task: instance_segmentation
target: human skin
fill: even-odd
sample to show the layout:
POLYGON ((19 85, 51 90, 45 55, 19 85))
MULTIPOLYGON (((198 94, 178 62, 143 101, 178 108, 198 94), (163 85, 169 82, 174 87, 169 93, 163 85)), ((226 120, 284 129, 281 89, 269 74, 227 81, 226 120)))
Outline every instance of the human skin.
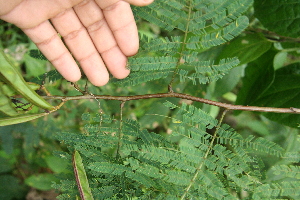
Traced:
POLYGON ((75 61, 77 61, 90 82, 96 86, 104 86, 109 80, 109 73, 119 79, 127 77, 130 73, 126 66, 128 57, 137 53, 139 46, 137 27, 131 10, 130 5, 143 6, 149 5, 154 0, 49 0, 0 0, 0 19, 10 23, 14 24, 23 30, 26 35, 30 38, 65 79, 72 82, 76 82, 80 79, 81 75, 80 69, 75 61))

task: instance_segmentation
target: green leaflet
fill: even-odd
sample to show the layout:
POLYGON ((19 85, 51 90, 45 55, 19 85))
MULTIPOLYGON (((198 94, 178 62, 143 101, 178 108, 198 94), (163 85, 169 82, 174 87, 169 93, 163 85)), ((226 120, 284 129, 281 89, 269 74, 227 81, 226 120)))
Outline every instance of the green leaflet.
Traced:
POLYGON ((42 60, 48 60, 42 53, 40 50, 36 49, 33 49, 29 51, 29 55, 33 58, 39 59, 42 60))
POLYGON ((278 199, 275 197, 284 196, 294 196, 296 197, 291 199, 299 199, 300 192, 299 187, 300 189, 300 184, 298 180, 296 181, 285 181, 278 183, 263 184, 255 188, 254 194, 252 198, 252 199, 256 200, 267 199, 278 199))
POLYGON ((171 70, 158 70, 156 71, 136 72, 132 72, 127 78, 119 80, 116 81, 117 84, 124 86, 137 85, 147 81, 159 79, 166 78, 168 75, 170 71, 171 70))
POLYGON ((19 71, 11 64, 6 56, 2 50, 0 50, 0 70, 1 68, 0 75, 0 79, 6 83, 6 84, 11 86, 28 101, 37 106, 45 109, 50 110, 54 109, 54 107, 47 102, 31 89, 25 81, 19 71))
POLYGON ((78 151, 75 151, 73 157, 73 162, 74 172, 76 179, 77 184, 80 194, 82 200, 92 200, 94 199, 90 189, 88 181, 84 167, 82 161, 82 159, 78 151))
POLYGON ((149 57, 133 58, 129 58, 129 62, 130 62, 129 68, 133 71, 149 71, 162 70, 173 69, 175 68, 177 63, 177 59, 172 57, 167 56, 165 57, 149 57))
POLYGON ((53 70, 52 70, 41 75, 34 78, 30 80, 31 82, 39 84, 43 84, 44 81, 47 80, 50 82, 55 82, 55 81, 63 78, 61 74, 55 69, 53 70))
POLYGON ((223 44, 224 43, 231 40, 235 37, 239 35, 249 24, 249 19, 245 16, 240 16, 240 17, 236 19, 237 20, 224 27, 222 31, 215 31, 211 33, 197 36, 194 36, 189 39, 186 46, 189 49, 206 49, 223 44))
POLYGON ((5 126, 10 125, 17 124, 33 120, 44 116, 50 114, 48 113, 41 113, 37 114, 29 114, 21 115, 10 117, 8 117, 0 118, 0 126, 5 126))
POLYGON ((300 168, 299 166, 295 166, 291 165, 292 166, 284 165, 276 165, 272 167, 272 171, 273 170, 275 175, 285 175, 283 176, 293 178, 297 179, 300 179, 300 168))

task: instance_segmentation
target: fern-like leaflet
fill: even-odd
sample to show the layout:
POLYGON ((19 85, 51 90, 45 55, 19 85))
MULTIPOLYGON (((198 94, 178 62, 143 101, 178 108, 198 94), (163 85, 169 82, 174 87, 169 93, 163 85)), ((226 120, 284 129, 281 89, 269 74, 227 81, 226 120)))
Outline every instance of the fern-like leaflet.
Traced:
POLYGON ((126 79, 118 81, 119 84, 126 85, 135 85, 144 82, 162 78, 170 77, 170 84, 172 84, 176 76, 180 78, 179 81, 184 82, 191 79, 195 85, 197 79, 200 84, 211 82, 217 80, 223 76, 233 67, 237 66, 239 61, 235 58, 223 60, 216 64, 209 60, 205 61, 199 60, 199 53, 203 52, 212 47, 217 46, 231 40, 242 32, 248 25, 248 18, 240 15, 247 10, 252 3, 252 0, 221 0, 216 2, 191 0, 185 1, 172 0, 170 1, 156 1, 148 7, 134 8, 135 13, 138 17, 146 20, 168 31, 176 30, 182 33, 177 36, 163 38, 159 38, 144 42, 140 52, 137 56, 129 60, 129 67, 133 73, 126 79), (202 65, 202 63, 211 63, 208 65, 202 65))
MULTIPOLYGON (((79 133, 60 133, 57 138, 81 153, 88 169, 87 174, 92 179, 91 185, 93 196, 97 196, 101 199, 119 197, 124 195, 129 197, 130 193, 125 188, 135 188, 132 195, 139 198, 162 199, 170 198, 175 199, 182 197, 200 199, 235 199, 234 194, 244 190, 250 195, 262 192, 256 188, 273 187, 264 184, 260 160, 254 157, 250 153, 258 149, 263 153, 281 156, 284 150, 274 143, 258 138, 243 138, 227 125, 218 126, 219 122, 203 111, 191 105, 183 104, 179 106, 166 101, 165 105, 171 109, 176 111, 171 122, 172 134, 168 137, 164 137, 158 134, 142 129, 136 121, 128 120, 122 122, 121 141, 117 134, 120 127, 118 121, 108 120, 100 126, 97 120, 89 122, 85 127, 85 134, 79 133), (119 156, 115 154, 120 141, 119 156), (100 193, 109 187, 109 191, 104 194, 100 193), (214 130, 215 134, 211 135, 210 130, 214 130), (174 140, 174 136, 181 139, 174 140), (139 188, 144 188, 142 192, 139 188), (229 187, 232 192, 228 192, 229 187)), ((281 167, 280 169, 288 173, 289 168, 281 167)), ((83 119, 89 120, 93 118, 89 115, 83 119)), ((297 194, 296 190, 293 194, 297 194)))

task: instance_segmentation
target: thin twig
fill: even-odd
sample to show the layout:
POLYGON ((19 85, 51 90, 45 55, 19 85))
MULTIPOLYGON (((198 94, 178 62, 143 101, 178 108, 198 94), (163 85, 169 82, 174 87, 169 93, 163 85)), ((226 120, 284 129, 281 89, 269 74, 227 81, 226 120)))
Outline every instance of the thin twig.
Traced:
POLYGON ((227 113, 228 110, 225 110, 222 115, 220 120, 219 121, 218 126, 217 126, 211 141, 207 150, 204 156, 196 169, 196 171, 190 182, 190 184, 188 185, 180 199, 181 200, 185 199, 186 196, 193 185, 198 177, 198 176, 201 171, 204 164, 205 158, 206 160, 208 156, 213 148, 213 145, 216 138, 219 130, 220 128, 226 113, 227 113))
POLYGON ((187 2, 189 3, 188 5, 189 9, 188 14, 188 18, 186 19, 187 23, 185 28, 183 42, 182 41, 182 46, 180 52, 181 55, 177 62, 176 67, 171 80, 169 84, 169 89, 172 89, 172 85, 174 81, 176 76, 179 73, 177 73, 179 69, 179 65, 180 65, 183 58, 183 53, 185 49, 186 43, 188 38, 189 28, 191 20, 192 14, 191 16, 192 10, 192 3, 191 1, 187 2))
POLYGON ((260 33, 264 34, 264 36, 268 39, 272 41, 279 42, 287 42, 300 43, 300 38, 287 37, 287 36, 280 35, 274 32, 268 30, 256 28, 248 28, 246 31, 254 33, 260 33))
POLYGON ((125 104, 126 101, 122 101, 120 105, 120 122, 118 134, 118 139, 117 154, 118 159, 120 155, 121 141, 122 136, 123 122, 123 108, 125 104))
POLYGON ((98 95, 95 95, 91 96, 90 94, 75 96, 43 96, 44 99, 64 99, 64 101, 74 100, 91 99, 99 99, 110 100, 127 101, 145 99, 160 98, 164 98, 173 97, 178 98, 195 101, 195 102, 199 102, 215 106, 227 109, 228 110, 234 110, 253 111, 262 112, 283 113, 300 114, 300 109, 291 107, 292 108, 280 108, 268 107, 250 106, 236 105, 219 102, 206 99, 181 93, 170 92, 168 93, 146 94, 145 95, 123 96, 98 95))

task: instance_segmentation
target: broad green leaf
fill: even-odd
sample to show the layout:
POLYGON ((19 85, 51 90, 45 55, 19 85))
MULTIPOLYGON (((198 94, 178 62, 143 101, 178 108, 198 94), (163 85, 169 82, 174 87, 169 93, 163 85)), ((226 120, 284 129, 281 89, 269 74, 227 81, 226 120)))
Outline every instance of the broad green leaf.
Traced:
MULTIPOLYGON (((245 75, 243 79, 242 80, 243 84, 242 87, 238 93, 236 103, 238 105, 253 105, 253 102, 269 88, 272 83, 274 79, 273 59, 275 55, 276 52, 270 51, 269 51, 262 56, 254 62, 250 63, 246 68, 245 71, 245 75)), ((240 111, 235 112, 240 114, 240 111)))
POLYGON ((296 56, 299 56, 300 52, 300 46, 299 42, 281 42, 280 44, 283 50, 284 49, 286 51, 290 52, 288 53, 296 56))
MULTIPOLYGON (((9 85, 5 84, 3 84, 2 87, 3 93, 8 96, 13 96, 18 94, 18 93, 14 88, 9 85)), ((42 86, 40 85, 35 83, 29 82, 27 82, 27 85, 33 90, 37 90, 42 86)))
POLYGON ((52 171, 56 173, 60 173, 66 171, 68 164, 68 163, 65 159, 55 156, 47 156, 45 159, 46 162, 48 166, 52 171))
POLYGON ((37 175, 33 175, 25 179, 25 183, 30 186, 37 189, 42 190, 50 190, 52 189, 51 185, 54 184, 51 182, 55 182, 59 180, 52 174, 39 174, 37 175))
POLYGON ((73 162, 74 172, 77 184, 82 200, 92 200, 94 199, 91 192, 86 174, 83 163, 82 164, 82 159, 78 151, 75 151, 73 157, 73 162))
POLYGON ((0 126, 5 126, 10 125, 17 124, 33 120, 44 116, 50 114, 48 113, 40 113, 38 114, 27 114, 21 115, 10 117, 0 118, 0 126))
MULTIPOLYGON (((300 108, 300 63, 295 63, 297 64, 292 64, 276 71, 274 81, 271 86, 267 89, 263 95, 253 103, 259 106, 278 107, 289 108, 291 107, 300 108)), ((268 113, 263 114, 270 119, 289 126, 296 127, 300 124, 300 115, 296 114, 290 114, 268 113)))
POLYGON ((274 69, 276 70, 284 66, 286 62, 288 57, 288 53, 283 51, 284 52, 281 52, 277 53, 275 57, 274 58, 274 63, 273 61, 274 69))
POLYGON ((300 1, 296 0, 255 0, 254 7, 255 11, 255 15, 265 27, 269 30, 281 35, 292 37, 299 37, 300 33, 300 25, 299 27, 300 21, 300 1))
POLYGON ((24 59, 26 67, 26 73, 34 77, 36 77, 44 73, 45 73, 46 65, 46 61, 36 59, 32 57, 31 57, 27 54, 25 54, 24 57, 24 59))
POLYGON ((42 98, 33 90, 29 87, 18 70, 11 64, 6 56, 2 50, 0 50, 0 79, 7 84, 13 87, 20 94, 26 99, 33 104, 37 106, 46 109, 51 110, 55 108, 42 98))
POLYGON ((225 47, 220 54, 219 57, 220 60, 224 58, 234 57, 238 57, 239 61, 240 61, 240 65, 248 63, 258 58, 259 57, 271 48, 272 44, 272 43, 268 41, 260 35, 258 34, 250 34, 248 35, 239 37, 230 42, 225 47))
POLYGON ((12 105, 11 102, 10 98, 9 97, 5 95, 5 92, 4 94, 2 87, 3 85, 0 81, 0 111, 9 116, 15 116, 19 114, 12 105))

